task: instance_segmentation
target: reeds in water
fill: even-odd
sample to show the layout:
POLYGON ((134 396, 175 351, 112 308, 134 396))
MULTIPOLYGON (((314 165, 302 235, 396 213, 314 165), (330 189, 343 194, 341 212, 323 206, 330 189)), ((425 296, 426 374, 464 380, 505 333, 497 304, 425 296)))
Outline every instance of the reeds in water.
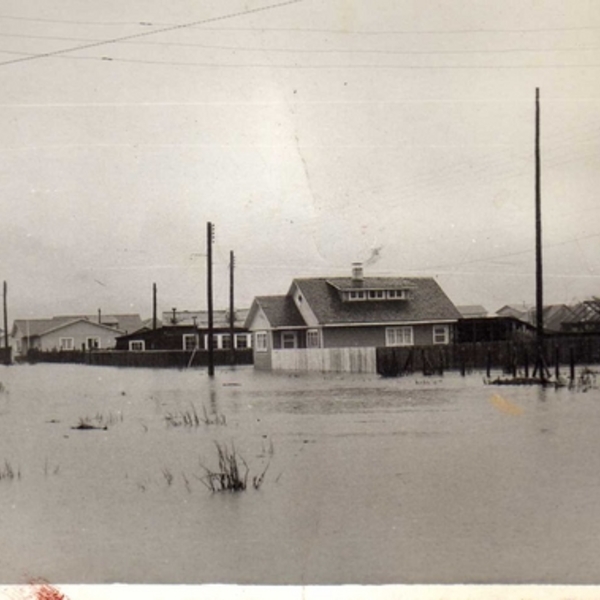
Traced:
POLYGON ((217 451, 218 465, 217 471, 201 465, 205 472, 205 476, 201 480, 212 492, 228 491, 242 491, 246 489, 249 470, 248 466, 245 460, 236 453, 235 446, 232 444, 230 449, 225 443, 214 442, 217 451))
POLYGON ((193 403, 188 411, 182 411, 177 414, 169 413, 164 417, 168 425, 175 427, 185 426, 186 427, 197 427, 201 424, 208 425, 226 425, 226 416, 219 414, 209 416, 205 406, 203 406, 203 415, 200 417, 193 403))
MULTIPOLYGON (((200 478, 204 485, 213 492, 231 491, 236 492, 246 490, 250 471, 247 463, 242 456, 237 453, 234 445, 228 446, 224 443, 215 442, 218 464, 218 468, 213 470, 203 465, 201 465, 205 472, 204 477, 200 478)), ((255 489, 259 489, 263 482, 270 463, 270 461, 260 474, 252 477, 252 485, 255 489)))
POLYGON ((4 464, 2 468, 0 468, 0 481, 2 480, 11 481, 15 479, 21 479, 21 473, 19 468, 15 471, 11 464, 5 458, 4 464))

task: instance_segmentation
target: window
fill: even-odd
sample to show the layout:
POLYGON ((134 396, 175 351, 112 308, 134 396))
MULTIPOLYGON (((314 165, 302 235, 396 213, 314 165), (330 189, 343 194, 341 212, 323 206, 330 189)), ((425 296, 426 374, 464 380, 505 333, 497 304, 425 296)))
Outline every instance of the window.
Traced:
POLYGON ((449 328, 446 324, 442 326, 434 326, 433 331, 433 344, 449 344, 449 328))
POLYGON ((74 338, 70 337, 66 338, 60 338, 59 341, 59 346, 61 350, 73 350, 74 348, 74 338))
POLYGON ((129 350, 132 351, 145 351, 145 341, 143 340, 130 340, 129 343, 129 350))
POLYGON ((198 348, 198 336, 195 334, 183 334, 182 344, 184 350, 191 351, 198 348))
POLYGON ((307 331, 307 348, 320 348, 320 339, 319 330, 313 329, 307 331))
POLYGON ((349 299, 352 300, 364 300, 365 298, 365 292, 363 291, 350 291, 349 294, 349 299))
POLYGON ((405 298, 405 294, 404 290, 388 290, 387 293, 387 297, 390 299, 401 299, 405 298))
POLYGON ((87 349, 99 349, 100 347, 100 338, 96 337, 87 337, 86 340, 86 345, 87 349))
POLYGON ((221 345, 222 349, 230 349, 231 347, 231 338, 229 334, 226 334, 221 336, 221 345))
POLYGON ((392 327, 386 328, 386 346, 413 346, 413 328, 410 326, 405 326, 403 327, 392 327))
MULTIPOLYGON (((213 333, 212 344, 212 348, 214 349, 218 349, 219 347, 219 335, 213 333)), ((209 336, 205 334, 204 339, 204 348, 208 349, 209 347, 209 336)))
POLYGON ((254 344, 257 351, 265 352, 268 348, 267 341, 267 332, 257 332, 254 334, 255 338, 255 342, 254 344))
POLYGON ((293 349, 297 347, 297 336, 296 332, 283 332, 281 337, 282 341, 282 348, 287 349, 293 349))
POLYGON ((369 293, 369 298, 372 299, 383 299, 384 297, 384 291, 382 290, 370 290, 369 293))
POLYGON ((245 349, 249 347, 248 340, 248 334, 236 334, 235 336, 235 340, 236 348, 241 349, 245 349))

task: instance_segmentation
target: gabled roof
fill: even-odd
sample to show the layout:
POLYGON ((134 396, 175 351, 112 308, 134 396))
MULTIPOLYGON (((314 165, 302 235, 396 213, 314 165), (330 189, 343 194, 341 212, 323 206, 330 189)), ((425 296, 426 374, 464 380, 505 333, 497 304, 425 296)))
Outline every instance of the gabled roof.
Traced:
POLYGON ((457 305, 456 307, 459 312, 463 318, 479 318, 486 317, 488 313, 486 309, 481 305, 457 305))
POLYGON ((433 278, 364 278, 365 288, 375 284, 381 289, 396 289, 403 288, 410 289, 410 298, 406 300, 388 300, 345 302, 341 300, 338 289, 343 289, 353 282, 351 277, 345 278, 315 278, 295 279, 292 286, 296 285, 321 325, 359 324, 378 323, 434 321, 453 321, 459 319, 461 315, 453 304, 433 278))
POLYGON ((95 328, 99 328, 110 332, 120 333, 119 329, 84 318, 57 317, 50 319, 22 320, 15 320, 13 327, 13 335, 18 327, 24 337, 40 337, 80 322, 82 322, 95 328))
POLYGON ((246 328, 251 324, 249 322, 258 308, 262 309, 272 328, 287 327, 302 327, 306 325, 293 300, 290 296, 262 296, 256 297, 248 315, 246 322, 246 328))
POLYGON ((580 323, 600 323, 600 302, 596 300, 582 302, 572 307, 571 308, 571 314, 563 320, 563 323, 575 324, 580 323))
MULTIPOLYGON (((99 316, 101 324, 111 327, 120 331, 128 332, 132 332, 142 327, 143 323, 139 314, 103 314, 99 316)), ((70 315, 68 316, 61 316, 55 317, 52 319, 69 320, 74 321, 72 320, 84 319, 93 322, 98 323, 99 318, 98 315, 70 315)))

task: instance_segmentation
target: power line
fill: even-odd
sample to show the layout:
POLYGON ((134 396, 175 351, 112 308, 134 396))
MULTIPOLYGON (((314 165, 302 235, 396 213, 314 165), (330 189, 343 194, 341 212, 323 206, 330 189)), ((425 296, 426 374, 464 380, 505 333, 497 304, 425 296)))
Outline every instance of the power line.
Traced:
MULTIPOLYGON (((71 49, 43 54, 29 54, 22 58, 4 62, 0 62, 0 66, 39 58, 54 57, 72 60, 107 61, 122 63, 205 68, 227 68, 234 69, 243 68, 303 70, 358 70, 362 69, 381 70, 506 70, 573 69, 600 68, 600 63, 551 64, 493 65, 416 65, 380 64, 344 64, 312 65, 293 63, 286 64, 264 63, 219 63, 176 61, 164 61, 120 58, 111 56, 63 56, 64 53, 92 47, 95 45, 89 45, 71 49)), ((12 54, 25 54, 20 53, 5 51, 12 54)), ((304 0, 292 0, 298 2, 304 0)), ((103 44, 94 44, 98 46, 103 44)))
POLYGON ((269 5, 228 14, 199 20, 188 23, 175 25, 155 30, 138 33, 96 42, 88 43, 73 47, 26 57, 0 62, 1 66, 43 58, 58 56, 72 52, 125 41, 162 33, 189 28, 200 25, 237 17, 253 14, 302 2, 305 0, 286 0, 283 2, 269 5))
MULTIPOLYGON (((324 49, 291 48, 271 47, 258 47, 223 45, 203 44, 188 42, 166 42, 148 41, 136 42, 124 41, 119 43, 136 46, 145 45, 210 49, 230 51, 287 53, 314 54, 371 54, 394 55, 449 55, 482 54, 535 53, 586 52, 594 52, 600 50, 600 46, 575 47, 521 48, 482 49, 460 50, 400 50, 328 48, 324 49)), ((22 34, 0 33, 0 37, 11 38, 59 41, 87 42, 91 43, 104 41, 99 39, 56 36, 50 36, 22 34)))
MULTIPOLYGON (((452 34, 525 33, 579 32, 600 30, 600 25, 590 25, 586 26, 535 28, 480 28, 439 30, 441 29, 421 30, 360 30, 354 29, 274 27, 266 28, 262 27, 230 28, 204 28, 208 31, 221 31, 281 32, 320 33, 348 35, 438 35, 452 34)), ((177 24, 162 22, 154 22, 150 20, 142 21, 89 21, 26 17, 11 15, 0 15, 0 20, 13 20, 31 22, 49 23, 73 25, 110 26, 147 26, 166 28, 181 27, 177 24)), ((254 9, 246 12, 254 12, 271 8, 270 7, 254 9)))

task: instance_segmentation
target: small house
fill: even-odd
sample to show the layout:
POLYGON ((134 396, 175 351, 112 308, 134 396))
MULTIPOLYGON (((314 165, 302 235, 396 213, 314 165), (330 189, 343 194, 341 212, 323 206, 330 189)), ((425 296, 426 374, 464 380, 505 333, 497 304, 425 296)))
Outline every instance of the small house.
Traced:
POLYGON ((104 349, 115 348, 116 338, 126 332, 112 324, 106 324, 86 317, 67 316, 45 319, 15 319, 11 334, 11 344, 16 355, 25 355, 30 350, 37 350, 41 352, 104 349))
POLYGON ((246 326, 253 334, 254 363, 257 368, 277 370, 303 370, 376 372, 376 348, 390 346, 424 346, 447 345, 453 340, 455 325, 461 315, 434 278, 378 277, 365 277, 361 264, 354 264, 351 277, 309 278, 294 279, 286 295, 255 297, 246 320, 246 326))

